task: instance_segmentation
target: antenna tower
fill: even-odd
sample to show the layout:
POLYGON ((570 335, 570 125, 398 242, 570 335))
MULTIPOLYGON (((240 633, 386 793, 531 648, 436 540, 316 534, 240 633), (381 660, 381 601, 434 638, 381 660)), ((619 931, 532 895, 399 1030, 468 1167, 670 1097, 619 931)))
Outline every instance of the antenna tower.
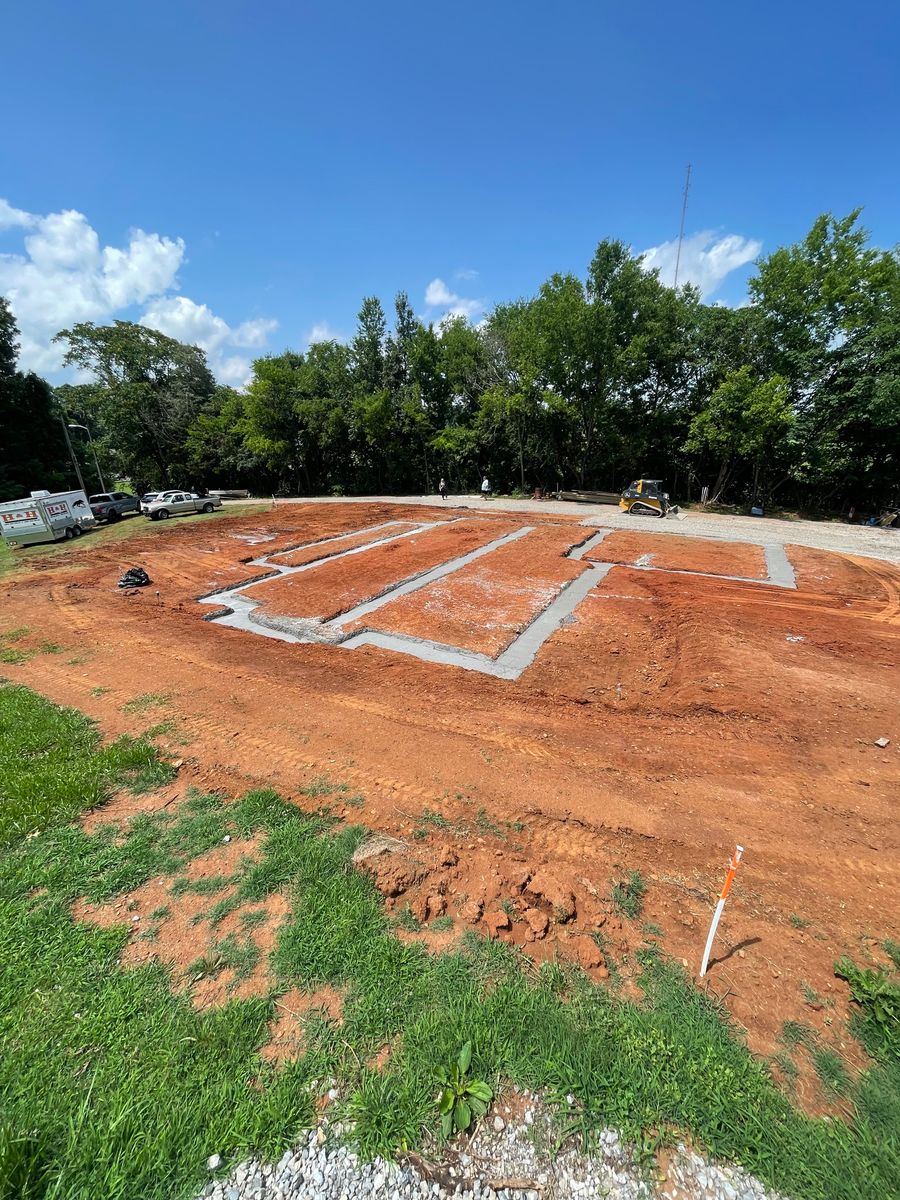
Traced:
POLYGON ((683 196, 683 201, 675 269, 673 287, 677 289, 679 271, 681 254, 684 234, 685 220, 692 169, 690 162, 687 167, 683 196))

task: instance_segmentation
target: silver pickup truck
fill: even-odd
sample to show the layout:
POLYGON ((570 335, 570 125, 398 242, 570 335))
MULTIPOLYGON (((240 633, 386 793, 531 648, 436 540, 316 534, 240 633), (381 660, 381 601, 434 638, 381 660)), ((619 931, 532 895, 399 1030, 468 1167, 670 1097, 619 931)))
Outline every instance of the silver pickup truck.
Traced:
POLYGON ((128 513, 138 513, 142 509, 138 497, 119 491, 114 492, 96 494, 89 497, 88 502, 95 518, 99 521, 105 520, 110 523, 117 521, 124 515, 128 513))
POLYGON ((162 520, 173 516, 191 513, 209 513, 223 505, 220 497, 210 496, 201 497, 194 493, 171 491, 160 494, 155 500, 141 506, 142 513, 154 520, 162 520))

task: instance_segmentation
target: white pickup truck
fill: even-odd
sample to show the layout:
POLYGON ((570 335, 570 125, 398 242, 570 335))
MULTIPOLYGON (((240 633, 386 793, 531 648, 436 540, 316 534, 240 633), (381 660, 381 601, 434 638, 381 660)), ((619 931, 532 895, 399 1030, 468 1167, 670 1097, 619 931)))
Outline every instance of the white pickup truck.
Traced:
POLYGON ((152 520, 163 520, 173 516, 191 513, 209 513, 222 506, 222 499, 213 495, 201 497, 194 493, 174 491, 160 493, 154 500, 141 505, 141 512, 152 520))

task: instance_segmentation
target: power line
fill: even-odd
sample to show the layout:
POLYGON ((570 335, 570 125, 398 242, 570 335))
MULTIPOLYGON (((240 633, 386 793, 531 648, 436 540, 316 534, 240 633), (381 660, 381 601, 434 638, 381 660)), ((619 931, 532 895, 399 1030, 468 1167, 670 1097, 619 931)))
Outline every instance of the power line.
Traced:
POLYGON ((680 228, 674 277, 673 287, 677 289, 678 278, 684 231, 686 213, 692 168, 689 162, 687 167, 683 198, 680 228))

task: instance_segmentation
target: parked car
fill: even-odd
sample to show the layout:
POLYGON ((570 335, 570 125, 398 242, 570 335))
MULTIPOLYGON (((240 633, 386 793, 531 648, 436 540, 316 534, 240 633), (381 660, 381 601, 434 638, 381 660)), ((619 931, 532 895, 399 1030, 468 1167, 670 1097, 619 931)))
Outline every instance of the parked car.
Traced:
POLYGON ((141 511, 147 516, 155 520, 166 519, 171 516, 197 512, 209 513, 222 506, 221 498, 210 496, 201 497, 194 493, 172 491, 159 494, 155 499, 141 506, 141 511))
POLYGON ((99 521, 105 520, 111 523, 118 520, 127 513, 139 513, 141 508, 141 501, 135 496, 119 491, 114 492, 91 495, 88 501, 94 517, 99 521))

